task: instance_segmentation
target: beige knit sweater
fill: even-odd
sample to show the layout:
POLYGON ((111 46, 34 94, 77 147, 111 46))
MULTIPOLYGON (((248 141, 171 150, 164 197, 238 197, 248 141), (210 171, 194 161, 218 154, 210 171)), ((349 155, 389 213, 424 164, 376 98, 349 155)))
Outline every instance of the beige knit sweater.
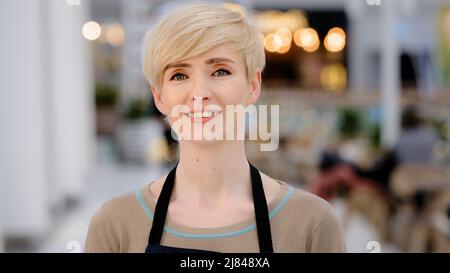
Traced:
MULTIPOLYGON (((282 186, 275 198, 268 204, 274 252, 345 252, 344 239, 335 214, 332 207, 324 200, 314 195, 291 186, 281 181, 282 186)), ((154 210, 156 203, 152 200, 148 185, 132 193, 114 198, 102 206, 93 217, 90 223, 85 245, 85 252, 144 252, 146 248, 154 210)), ((224 252, 259 252, 256 228, 255 217, 233 225, 216 228, 195 228, 181 225, 172 221, 168 215, 164 232, 161 241, 161 245, 224 252)))

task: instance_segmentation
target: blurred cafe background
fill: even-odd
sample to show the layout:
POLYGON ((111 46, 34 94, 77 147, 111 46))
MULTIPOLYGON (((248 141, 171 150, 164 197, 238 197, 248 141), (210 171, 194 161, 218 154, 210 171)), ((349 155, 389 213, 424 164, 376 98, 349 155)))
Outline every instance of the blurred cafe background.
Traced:
MULTIPOLYGON (((258 104, 280 104, 280 143, 277 151, 263 152, 259 150, 261 141, 247 141, 248 158, 265 173, 320 196, 330 202, 337 212, 349 252, 450 252, 450 0, 243 0, 232 2, 216 1, 249 17, 261 30, 267 57, 267 65, 263 74, 263 92, 258 104)), ((139 188, 165 173, 176 159, 178 146, 154 105, 149 88, 141 71, 142 45, 144 34, 165 13, 190 1, 134 0, 3 0, 0 11, 0 78, 0 252, 82 252, 90 218, 102 203, 113 197, 139 188)))

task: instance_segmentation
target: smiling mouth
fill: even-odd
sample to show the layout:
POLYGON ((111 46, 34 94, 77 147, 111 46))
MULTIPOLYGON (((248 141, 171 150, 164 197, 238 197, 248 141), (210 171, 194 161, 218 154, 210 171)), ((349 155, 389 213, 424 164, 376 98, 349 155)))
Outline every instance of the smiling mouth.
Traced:
POLYGON ((203 123, 207 122, 213 118, 217 115, 221 113, 222 112, 203 111, 205 112, 194 112, 184 113, 185 116, 189 118, 192 122, 199 122, 203 123))

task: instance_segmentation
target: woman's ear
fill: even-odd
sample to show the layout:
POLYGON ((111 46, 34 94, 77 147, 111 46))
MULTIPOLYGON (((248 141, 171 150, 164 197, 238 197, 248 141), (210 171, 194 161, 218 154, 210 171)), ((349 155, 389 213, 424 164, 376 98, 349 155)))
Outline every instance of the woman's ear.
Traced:
POLYGON ((156 89, 153 85, 150 85, 151 90, 154 100, 155 105, 160 112, 164 115, 165 115, 165 109, 164 104, 161 100, 161 92, 157 90, 156 89))
POLYGON ((256 103, 261 93, 261 72, 258 68, 255 75, 252 80, 251 78, 250 85, 250 91, 247 102, 247 105, 250 105, 256 103))

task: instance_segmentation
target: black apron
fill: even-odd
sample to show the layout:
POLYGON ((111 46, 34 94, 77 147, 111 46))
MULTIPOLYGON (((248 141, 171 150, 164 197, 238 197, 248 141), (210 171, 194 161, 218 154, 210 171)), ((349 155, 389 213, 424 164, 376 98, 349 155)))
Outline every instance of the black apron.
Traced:
MULTIPOLYGON (((160 244, 163 232, 168 208, 175 181, 176 170, 178 163, 177 163, 167 176, 156 204, 152 227, 148 239, 148 245, 144 253, 211 253, 211 251, 163 246, 160 244)), ((262 253, 273 253, 273 250, 268 209, 260 174, 258 170, 249 162, 251 174, 253 201, 255 213, 258 239, 260 251, 262 253)))

